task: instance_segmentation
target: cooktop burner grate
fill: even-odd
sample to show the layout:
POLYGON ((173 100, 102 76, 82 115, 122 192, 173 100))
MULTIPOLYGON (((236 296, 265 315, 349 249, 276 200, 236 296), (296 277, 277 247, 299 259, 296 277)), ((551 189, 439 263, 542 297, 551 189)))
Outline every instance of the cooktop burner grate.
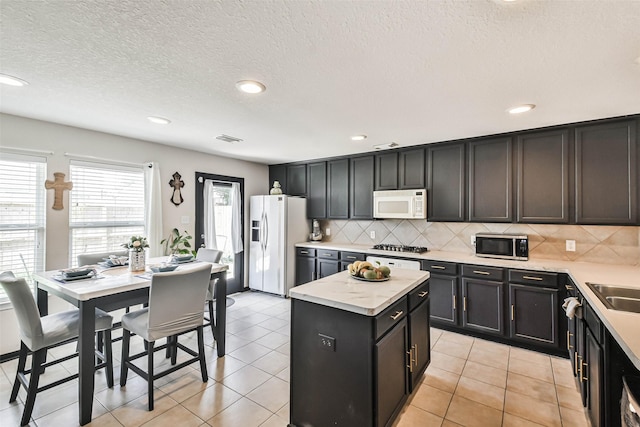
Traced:
POLYGON ((422 253, 428 251, 428 248, 424 247, 412 246, 403 245, 387 244, 377 244, 373 246, 373 249, 390 251, 399 252, 422 253))

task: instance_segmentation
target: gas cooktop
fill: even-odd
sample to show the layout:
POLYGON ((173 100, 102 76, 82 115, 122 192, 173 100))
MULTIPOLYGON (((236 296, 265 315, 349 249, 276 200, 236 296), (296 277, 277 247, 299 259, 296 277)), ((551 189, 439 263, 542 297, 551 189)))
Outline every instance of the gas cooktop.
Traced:
POLYGON ((385 244, 375 244, 372 249, 399 252, 422 253, 427 252, 428 248, 424 247, 410 246, 405 245, 385 244))

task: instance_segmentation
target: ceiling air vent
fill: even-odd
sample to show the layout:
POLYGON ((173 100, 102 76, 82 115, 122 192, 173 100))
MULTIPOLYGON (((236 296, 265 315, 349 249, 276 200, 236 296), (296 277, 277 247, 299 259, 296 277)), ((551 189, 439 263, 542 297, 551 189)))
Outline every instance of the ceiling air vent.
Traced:
POLYGON ((399 144, 395 142, 392 142, 390 143, 375 145, 372 147, 377 150, 388 149, 393 148, 399 146, 399 144))
POLYGON ((216 136, 217 141, 218 140, 219 140, 230 143, 242 142, 243 140, 239 138, 238 138, 223 134, 216 136))

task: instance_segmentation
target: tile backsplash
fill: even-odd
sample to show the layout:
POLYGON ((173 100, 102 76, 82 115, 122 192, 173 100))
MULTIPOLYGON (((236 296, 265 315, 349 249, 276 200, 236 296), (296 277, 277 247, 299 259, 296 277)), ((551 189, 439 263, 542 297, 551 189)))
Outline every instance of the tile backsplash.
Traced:
POLYGON ((469 223, 449 222, 429 222, 422 220, 379 220, 371 221, 341 220, 327 220, 319 222, 323 231, 330 227, 332 235, 324 237, 326 242, 370 245, 381 243, 398 244, 427 247, 431 250, 438 250, 473 254, 474 250, 470 237, 480 232, 520 233, 529 235, 530 259, 549 259, 640 266, 640 226, 596 226, 574 225, 523 224, 469 223), (565 240, 576 240, 576 252, 565 251, 565 240), (372 231, 375 231, 375 239, 370 237, 372 231))

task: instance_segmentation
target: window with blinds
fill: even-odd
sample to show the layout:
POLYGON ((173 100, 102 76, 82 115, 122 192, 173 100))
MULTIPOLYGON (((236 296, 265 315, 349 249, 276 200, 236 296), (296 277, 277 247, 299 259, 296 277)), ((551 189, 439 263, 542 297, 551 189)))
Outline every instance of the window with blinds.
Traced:
POLYGON ((70 193, 70 265, 77 266, 77 255, 83 253, 92 253, 122 250, 121 244, 127 242, 132 235, 144 235, 144 215, 145 209, 144 176, 142 167, 132 167, 75 161, 72 160, 70 166, 70 179, 73 183, 73 189, 70 193))
MULTIPOLYGON (((43 184, 46 179, 46 158, 0 153, 0 179, 2 183, 0 187, 0 271, 12 271, 16 276, 25 278, 30 281, 32 272, 44 270, 45 226, 45 213, 46 191, 43 184)), ((8 299, 0 286, 0 304, 8 304, 8 299)))

